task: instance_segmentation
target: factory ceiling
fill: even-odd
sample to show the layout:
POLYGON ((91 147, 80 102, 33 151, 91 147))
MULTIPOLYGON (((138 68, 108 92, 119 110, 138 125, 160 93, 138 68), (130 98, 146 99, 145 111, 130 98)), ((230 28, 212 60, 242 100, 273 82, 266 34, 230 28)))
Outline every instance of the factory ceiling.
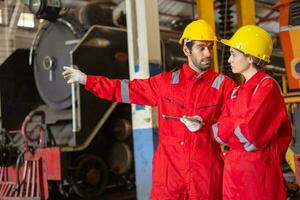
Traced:
MULTIPOLYGON (((158 0, 160 20, 160 25, 167 28, 172 27, 173 22, 180 20, 193 19, 197 18, 197 9, 195 0, 158 0)), ((272 8, 279 0, 255 0, 255 5, 256 23, 275 35, 279 32, 279 26, 278 22, 279 12, 272 8)), ((236 19, 235 12, 236 8, 235 5, 234 0, 215 0, 214 2, 215 12, 216 26, 218 30, 218 24, 220 21, 220 9, 225 6, 229 6, 231 11, 229 14, 232 16, 230 19, 234 29, 236 26, 236 19)), ((108 5, 112 7, 119 7, 125 11, 125 0, 100 0, 99 2, 102 4, 108 5)))

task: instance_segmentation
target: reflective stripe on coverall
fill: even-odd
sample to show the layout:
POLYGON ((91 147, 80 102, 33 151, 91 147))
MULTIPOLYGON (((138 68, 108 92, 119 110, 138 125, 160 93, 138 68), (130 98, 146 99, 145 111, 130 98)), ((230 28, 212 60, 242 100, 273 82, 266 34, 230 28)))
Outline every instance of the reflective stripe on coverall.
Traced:
POLYGON ((211 127, 212 123, 216 122, 219 116, 225 100, 230 94, 235 85, 231 79, 215 72, 211 69, 200 75, 190 68, 186 62, 181 69, 174 70, 170 72, 165 72, 149 78, 141 80, 122 80, 116 79, 112 80, 105 77, 97 76, 88 76, 87 79, 86 89, 92 92, 98 97, 113 101, 152 106, 158 106, 159 122, 159 143, 153 158, 151 200, 171 200, 184 199, 187 195, 190 200, 221 200, 223 162, 221 157, 219 144, 211 137, 211 127), (162 118, 162 115, 177 116, 181 117, 185 115, 189 116, 198 115, 204 119, 205 125, 198 131, 194 133, 188 131, 184 124, 177 120, 167 120, 162 118))
POLYGON ((224 169, 223 192, 223 200, 285 200, 284 180, 281 169, 281 163, 291 139, 291 125, 284 101, 276 82, 261 69, 249 80, 233 90, 231 97, 225 104, 225 108, 217 123, 213 125, 213 134, 215 139, 220 143, 226 143, 231 149, 223 154, 225 163, 224 169))

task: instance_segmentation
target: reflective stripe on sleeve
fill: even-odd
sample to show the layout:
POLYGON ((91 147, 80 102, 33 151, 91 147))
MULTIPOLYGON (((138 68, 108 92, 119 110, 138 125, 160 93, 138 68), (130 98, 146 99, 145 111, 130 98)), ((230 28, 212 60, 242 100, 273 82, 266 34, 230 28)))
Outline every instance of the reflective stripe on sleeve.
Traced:
POLYGON ((218 133, 218 124, 216 123, 212 125, 213 134, 216 141, 221 144, 226 144, 219 138, 218 133))
POLYGON ((234 131, 234 133, 238 138, 241 143, 244 143, 244 149, 247 151, 254 151, 259 150, 254 146, 256 145, 251 144, 245 137, 242 133, 240 127, 238 126, 234 131))
POLYGON ((130 103, 129 92, 129 87, 128 83, 129 85, 129 81, 130 80, 125 79, 121 80, 121 92, 122 102, 125 103, 130 103))

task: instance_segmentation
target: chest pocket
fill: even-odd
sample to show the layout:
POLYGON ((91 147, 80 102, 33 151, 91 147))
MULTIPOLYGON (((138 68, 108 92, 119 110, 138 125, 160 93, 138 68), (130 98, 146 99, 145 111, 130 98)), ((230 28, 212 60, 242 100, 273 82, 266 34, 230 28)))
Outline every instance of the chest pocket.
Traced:
POLYGON ((184 97, 185 96, 177 92, 181 89, 179 88, 173 89, 175 88, 171 86, 170 88, 166 88, 166 92, 163 94, 161 98, 162 102, 162 106, 161 109, 165 112, 163 113, 168 115, 175 116, 182 116, 183 112, 184 114, 187 107, 185 104, 184 97))
POLYGON ((163 96, 162 99, 166 102, 168 103, 166 104, 170 104, 174 106, 178 107, 182 109, 185 109, 185 105, 181 102, 177 100, 174 99, 174 98, 163 96))
POLYGON ((164 114, 172 115, 173 116, 177 116, 177 115, 181 116, 183 111, 186 107, 184 103, 185 92, 185 88, 183 87, 182 80, 180 80, 180 76, 181 70, 179 69, 177 70, 172 72, 170 79, 166 85, 166 87, 162 93, 161 99, 162 101, 162 109, 164 112, 164 114))
POLYGON ((212 104, 205 105, 201 105, 196 108, 199 110, 200 110, 203 109, 201 110, 208 109, 215 109, 221 106, 221 104, 212 103, 212 104))
POLYGON ((222 97, 219 93, 219 90, 225 78, 224 75, 220 74, 214 79, 212 83, 210 88, 208 89, 207 94, 203 100, 202 99, 201 104, 196 105, 196 110, 201 116, 205 121, 212 122, 212 123, 216 122, 220 114, 222 106, 222 97))

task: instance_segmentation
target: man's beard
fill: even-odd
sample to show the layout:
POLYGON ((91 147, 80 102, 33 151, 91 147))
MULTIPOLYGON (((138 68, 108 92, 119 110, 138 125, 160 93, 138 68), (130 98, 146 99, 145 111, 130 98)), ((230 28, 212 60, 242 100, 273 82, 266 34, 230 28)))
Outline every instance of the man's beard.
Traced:
POLYGON ((195 67, 200 71, 205 71, 211 67, 212 60, 211 59, 207 59, 204 61, 202 61, 202 59, 200 63, 196 63, 192 58, 192 61, 195 67))

